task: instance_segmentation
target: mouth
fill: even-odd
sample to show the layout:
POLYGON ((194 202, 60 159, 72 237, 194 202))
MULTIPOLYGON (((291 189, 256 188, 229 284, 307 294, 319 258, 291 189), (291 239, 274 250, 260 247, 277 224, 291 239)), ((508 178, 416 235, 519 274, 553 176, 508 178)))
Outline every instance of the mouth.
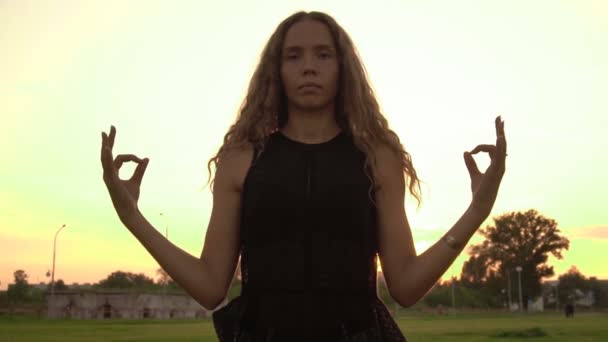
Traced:
POLYGON ((315 83, 309 82, 307 83, 305 83, 298 87, 300 88, 297 89, 321 89, 321 86, 315 83))

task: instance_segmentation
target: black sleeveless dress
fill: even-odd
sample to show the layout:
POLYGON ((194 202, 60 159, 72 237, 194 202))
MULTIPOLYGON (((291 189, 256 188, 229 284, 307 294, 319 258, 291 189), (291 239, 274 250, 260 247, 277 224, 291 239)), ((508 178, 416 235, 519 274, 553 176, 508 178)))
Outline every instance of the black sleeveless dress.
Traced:
POLYGON ((240 237, 242 288, 241 294, 226 305, 213 313, 214 326, 220 342, 287 341, 401 342, 406 340, 383 303, 378 297, 376 284, 378 244, 376 210, 368 195, 370 182, 363 170, 365 155, 355 146, 351 136, 343 131, 327 142, 316 144, 308 144, 295 141, 278 131, 269 136, 265 149, 258 155, 254 152, 254 159, 245 179, 242 196, 240 237))

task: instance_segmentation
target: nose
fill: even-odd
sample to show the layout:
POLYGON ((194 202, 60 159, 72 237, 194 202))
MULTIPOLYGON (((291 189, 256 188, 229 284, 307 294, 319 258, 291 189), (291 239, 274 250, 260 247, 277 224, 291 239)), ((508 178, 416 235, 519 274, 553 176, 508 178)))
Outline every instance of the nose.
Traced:
POLYGON ((309 74, 316 74, 318 73, 318 69, 314 56, 306 55, 303 59, 303 73, 304 75, 309 74))

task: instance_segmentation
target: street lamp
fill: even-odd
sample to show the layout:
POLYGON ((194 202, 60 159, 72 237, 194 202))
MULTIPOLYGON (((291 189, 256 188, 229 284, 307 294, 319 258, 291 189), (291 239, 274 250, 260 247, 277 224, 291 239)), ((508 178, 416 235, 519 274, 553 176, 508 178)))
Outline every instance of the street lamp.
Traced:
POLYGON ((55 296, 54 295, 54 279, 55 269, 56 249, 56 245, 57 237, 60 231, 65 227, 66 227, 66 224, 63 224, 58 230, 55 235, 54 241, 53 254, 53 264, 51 276, 51 297, 55 296))
POLYGON ((522 267, 517 265, 516 270, 518 273, 519 299, 519 303, 520 311, 523 311, 522 289, 521 275, 522 267))
POLYGON ((510 274, 513 273, 509 270, 507 273, 507 289, 508 307, 508 311, 510 312, 512 308, 512 302, 511 297, 512 293, 511 286, 511 279, 510 274))
MULTIPOLYGON (((168 240, 168 222, 165 218, 165 227, 166 233, 165 235, 168 240)), ((164 215, 161 211, 160 216, 164 216, 164 215)))
POLYGON ((455 307, 455 282, 456 278, 452 275, 451 284, 451 293, 452 305, 452 309, 455 313, 456 308, 455 307))
POLYGON ((559 282, 555 284, 555 302, 556 312, 560 311, 559 310, 559 295, 558 290, 559 282))
MULTIPOLYGON (((168 283, 167 278, 167 274, 165 270, 164 270, 161 265, 161 269, 163 270, 165 285, 164 283, 163 291, 165 294, 166 296, 168 283)), ((161 212, 160 215, 161 216, 164 218, 165 224, 165 236, 168 240, 168 220, 167 220, 165 215, 161 212)))

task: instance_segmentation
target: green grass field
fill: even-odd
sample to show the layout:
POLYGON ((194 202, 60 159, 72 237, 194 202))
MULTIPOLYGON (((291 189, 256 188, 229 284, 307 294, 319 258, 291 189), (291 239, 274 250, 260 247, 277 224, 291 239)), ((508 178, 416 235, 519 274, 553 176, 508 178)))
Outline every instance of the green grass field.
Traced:
MULTIPOLYGON (((554 313, 532 314, 460 314, 439 316, 428 314, 402 315, 396 319, 409 342, 426 341, 449 342, 465 342, 490 341, 497 342, 520 341, 574 341, 578 342, 593 341, 608 341, 608 314, 590 313, 579 314, 573 319, 567 319, 554 313)), ((130 320, 110 320, 82 321, 76 320, 56 321, 17 317, 2 317, 0 321, 0 342, 43 341, 82 342, 105 341, 201 341, 210 342, 216 340, 211 320, 188 321, 130 320)))

